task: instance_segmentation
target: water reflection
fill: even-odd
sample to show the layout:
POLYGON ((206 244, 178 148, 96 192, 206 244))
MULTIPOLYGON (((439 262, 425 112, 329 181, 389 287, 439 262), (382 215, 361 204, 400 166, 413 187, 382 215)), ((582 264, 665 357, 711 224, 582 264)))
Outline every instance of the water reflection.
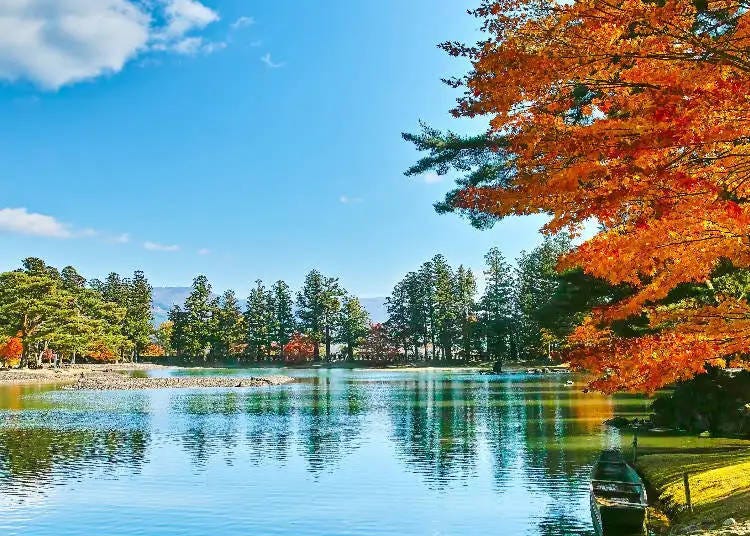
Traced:
MULTIPOLYGON (((44 534, 32 515, 18 504, 56 486, 92 499, 108 492, 116 497, 137 496, 143 503, 179 496, 178 505, 155 514, 168 529, 162 533, 200 534, 222 522, 224 534, 261 533, 272 519, 300 517, 285 534, 482 534, 501 517, 514 534, 592 534, 588 506, 588 471, 601 446, 620 439, 602 428, 602 421, 616 413, 636 412, 644 406, 641 399, 583 394, 578 387, 567 387, 561 378, 539 379, 513 375, 493 378, 469 374, 433 372, 359 372, 318 370, 307 372, 298 384, 267 388, 91 393, 0 388, 0 495, 11 509, 6 533, 44 534), (208 496, 229 506, 238 500, 264 507, 264 520, 204 503, 208 496), (186 518, 183 505, 192 504, 196 517, 186 518), (333 528, 326 521, 340 516, 342 525, 333 528), (324 520, 310 514, 312 506, 324 520)), ((112 506, 96 513, 117 523, 121 514, 112 506)), ((118 534, 138 534, 142 526, 124 524, 118 534)))

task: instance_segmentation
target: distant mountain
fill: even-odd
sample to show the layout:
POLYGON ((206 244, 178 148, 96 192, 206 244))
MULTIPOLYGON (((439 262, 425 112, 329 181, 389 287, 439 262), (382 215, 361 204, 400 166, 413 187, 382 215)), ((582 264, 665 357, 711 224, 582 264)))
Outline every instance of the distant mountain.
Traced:
POLYGON ((152 291, 152 305, 153 323, 157 326, 167 320, 167 316, 170 309, 175 305, 183 305, 185 300, 190 293, 191 287, 154 287, 152 291))
MULTIPOLYGON (((157 326, 167 320, 167 316, 170 309, 175 305, 183 305, 191 290, 191 287, 154 287, 152 294, 152 311, 155 325, 157 326)), ((368 312, 373 322, 378 323, 384 322, 387 318, 387 313, 385 307, 385 298, 378 297, 360 299, 363 306, 368 312)))

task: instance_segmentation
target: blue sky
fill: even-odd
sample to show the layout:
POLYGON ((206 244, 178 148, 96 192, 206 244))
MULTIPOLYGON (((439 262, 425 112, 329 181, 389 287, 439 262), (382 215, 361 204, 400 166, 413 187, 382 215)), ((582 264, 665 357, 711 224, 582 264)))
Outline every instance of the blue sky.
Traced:
POLYGON ((450 180, 408 179, 402 173, 419 155, 399 137, 402 131, 416 130, 420 118, 438 127, 467 131, 484 127, 454 120, 447 114, 458 93, 440 83, 440 78, 464 73, 466 65, 435 48, 441 40, 473 40, 478 23, 464 12, 471 4, 449 0, 330 0, 326 2, 211 0, 25 0, 0 9, 0 164, 0 269, 14 269, 25 256, 41 256, 56 265, 74 264, 89 278, 143 268, 154 285, 183 286, 204 272, 218 289, 234 288, 244 295, 254 279, 284 279, 295 287, 311 267, 339 277, 347 288, 362 296, 385 296, 403 273, 440 251, 453 263, 480 269, 484 252, 497 245, 511 258, 539 243, 539 218, 506 221, 489 231, 477 231, 458 217, 436 215, 431 207, 450 187, 450 180))

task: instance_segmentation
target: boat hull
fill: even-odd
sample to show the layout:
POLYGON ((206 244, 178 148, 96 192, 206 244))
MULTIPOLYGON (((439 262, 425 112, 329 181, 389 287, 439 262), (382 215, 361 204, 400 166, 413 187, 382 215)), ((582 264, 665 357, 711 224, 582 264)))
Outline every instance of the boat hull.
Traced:
POLYGON ((645 533, 646 523, 647 518, 646 509, 642 507, 610 506, 603 506, 598 503, 592 493, 591 502, 592 518, 596 534, 600 536, 610 536, 641 535, 645 533))

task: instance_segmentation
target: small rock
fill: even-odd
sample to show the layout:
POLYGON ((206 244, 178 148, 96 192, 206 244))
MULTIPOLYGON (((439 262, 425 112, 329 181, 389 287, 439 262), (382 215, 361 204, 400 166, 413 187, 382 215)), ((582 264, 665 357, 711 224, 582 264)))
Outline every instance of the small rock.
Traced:
POLYGON ((710 438, 711 436, 711 435, 710 431, 704 431, 699 434, 699 437, 704 438, 710 438))
POLYGON ((737 524, 737 521, 733 518, 728 518, 722 522, 722 526, 729 527, 727 526, 732 526, 737 524))
POLYGON ((615 416, 615 417, 605 420, 604 423, 606 425, 612 426, 616 428, 624 428, 630 425, 630 421, 626 418, 622 416, 615 416))

